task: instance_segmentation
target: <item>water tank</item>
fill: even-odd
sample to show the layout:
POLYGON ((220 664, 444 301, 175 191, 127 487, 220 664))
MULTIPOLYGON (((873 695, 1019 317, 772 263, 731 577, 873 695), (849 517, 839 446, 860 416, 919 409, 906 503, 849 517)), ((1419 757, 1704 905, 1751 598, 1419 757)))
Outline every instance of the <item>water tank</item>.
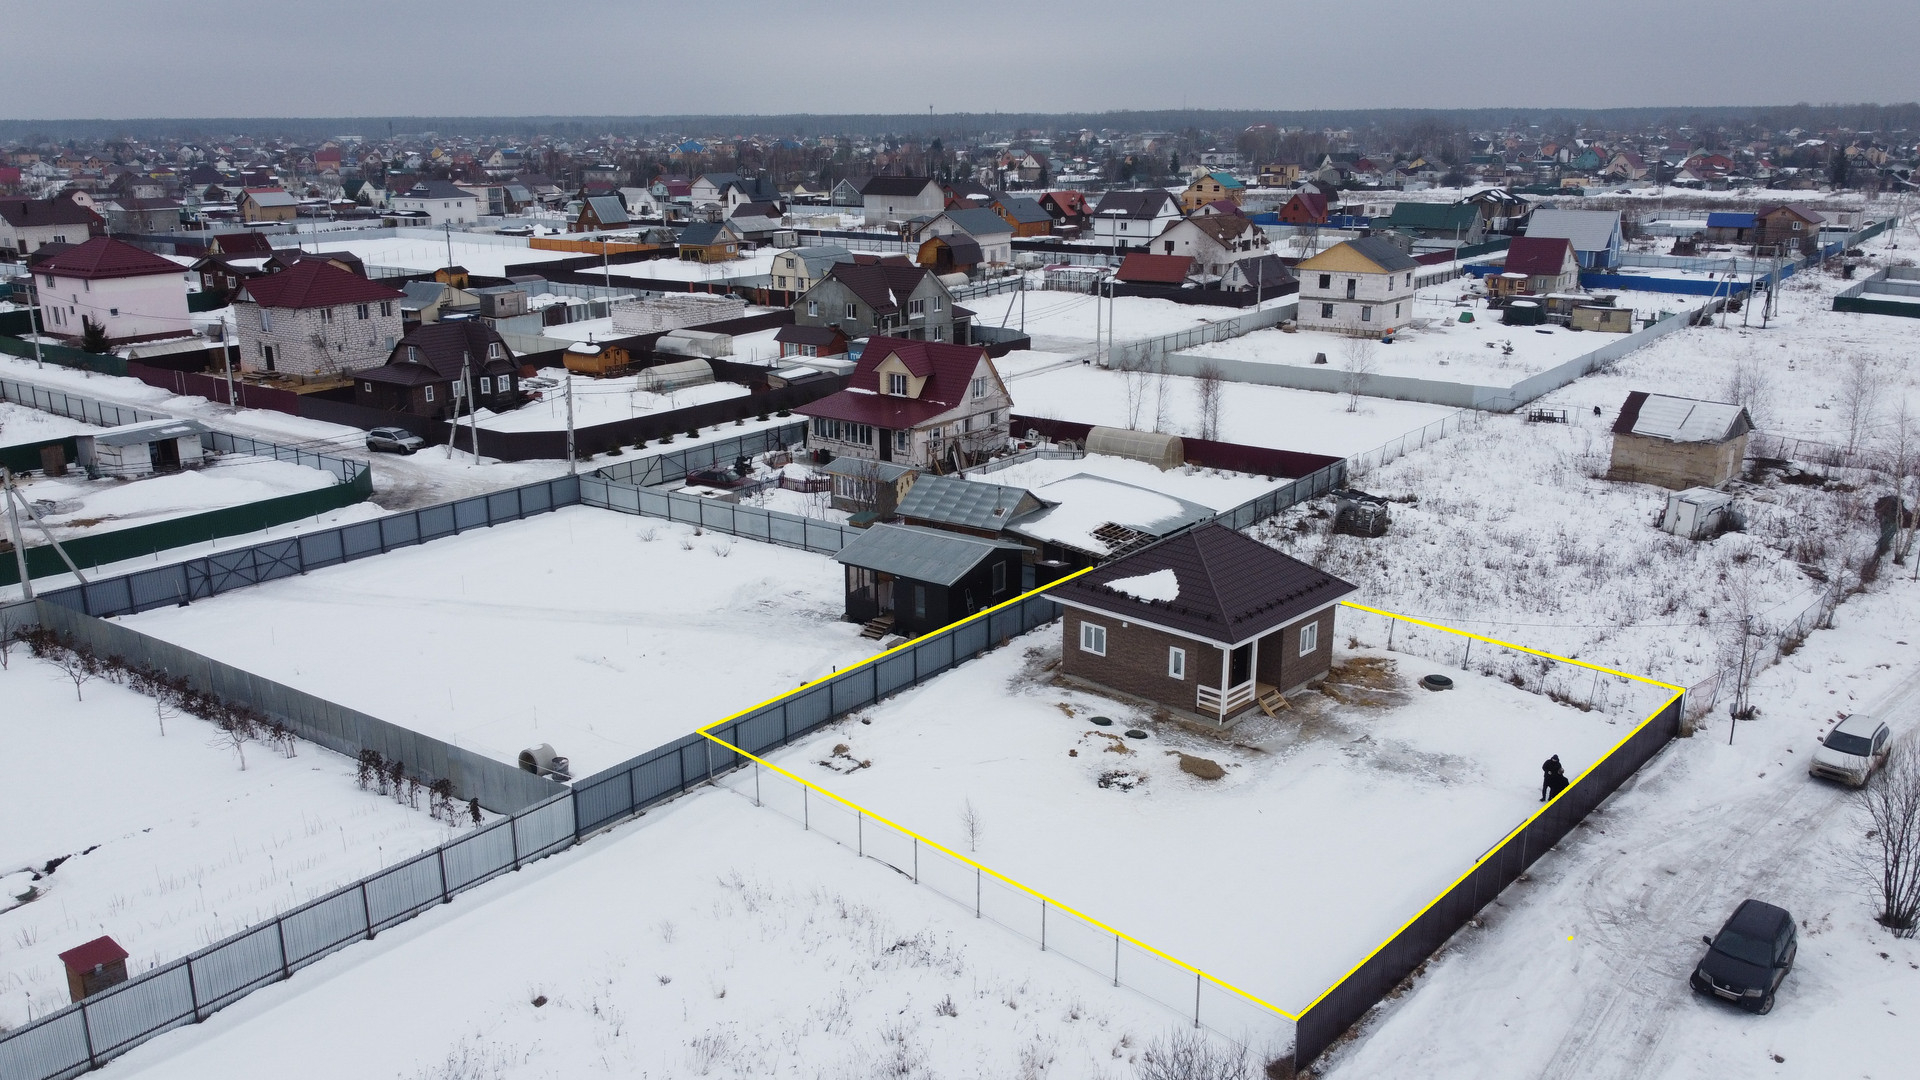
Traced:
POLYGON ((1147 462, 1163 470, 1174 468, 1185 464, 1184 447, 1180 437, 1168 434, 1104 427, 1092 427, 1087 435, 1085 450, 1091 454, 1102 454, 1147 462))

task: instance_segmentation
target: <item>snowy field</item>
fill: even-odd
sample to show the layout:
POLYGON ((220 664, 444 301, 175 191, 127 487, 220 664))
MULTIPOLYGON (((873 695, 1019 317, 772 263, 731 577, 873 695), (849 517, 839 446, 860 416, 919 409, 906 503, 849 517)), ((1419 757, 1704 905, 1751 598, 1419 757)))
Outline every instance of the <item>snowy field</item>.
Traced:
MULTIPOLYGON (((1083 293, 1030 290, 1023 296, 1015 291, 967 300, 964 305, 976 312, 975 325, 1021 328, 1033 339, 1034 348, 1079 353, 1088 351, 1096 342, 1096 309, 1101 341, 1107 336, 1106 319, 1113 316, 1113 339, 1119 343, 1167 335, 1215 321, 1241 316, 1256 309, 1184 305, 1156 298, 1122 297, 1097 305, 1095 296, 1083 293)), ((1292 296, 1263 306, 1270 307, 1293 303, 1292 296)))
POLYGON ((428 815, 356 787, 352 760, 302 741, 291 758, 260 742, 244 746, 244 764, 214 726, 194 716, 157 712, 155 701, 108 682, 87 681, 79 691, 61 669, 16 645, 0 678, 0 735, 20 765, 7 773, 5 827, 0 829, 0 1027, 14 1025, 67 1004, 67 988, 58 953, 106 933, 128 950, 130 971, 144 971, 446 840, 451 830, 428 815), (65 859, 36 881, 29 871, 65 859), (15 900, 31 888, 39 893, 30 903, 15 900))
POLYGON ((128 625, 243 668, 508 763, 529 745, 550 742, 583 775, 608 767, 875 651, 855 624, 843 622, 844 574, 826 557, 592 508, 574 507, 169 609, 127 617, 128 625), (376 624, 384 645, 369 640, 376 624))
MULTIPOLYGON (((1221 395, 1219 441, 1337 456, 1359 454, 1453 414, 1455 410, 1436 405, 1381 399, 1363 399, 1352 413, 1345 395, 1248 384, 1225 384, 1221 395)), ((1188 377, 1137 372, 1121 372, 1070 363, 1039 370, 1008 380, 1016 414, 1091 424, 1196 435, 1201 429, 1199 381, 1188 377)))
POLYGON ((1249 501, 1280 485, 1263 477, 1191 466, 1164 471, 1146 462, 1091 453, 1076 460, 1035 459, 995 470, 976 469, 967 474, 967 479, 1036 491, 1058 480, 1081 474, 1090 474, 1141 487, 1218 510, 1229 509, 1249 501))
POLYGON ((1193 1029, 1156 1004, 983 921, 872 860, 857 859, 729 791, 701 791, 582 847, 533 864, 252 995, 204 1022, 163 1036, 117 1061, 115 1070, 147 1080, 251 1075, 270 1057, 282 1080, 327 1080, 348 1075, 423 1080, 604 1076, 636 1078, 1044 1077, 1048 1080, 1132 1080, 1148 1047, 1193 1029))
POLYGON ((91 480, 75 466, 63 477, 36 476, 23 479, 19 487, 59 538, 105 532, 325 488, 339 481, 330 472, 284 461, 237 454, 212 458, 202 468, 132 479, 105 477, 91 480))
POLYGON ((413 272, 428 272, 452 265, 462 266, 474 274, 497 277, 503 276, 508 265, 554 261, 580 257, 582 252, 533 249, 521 241, 497 239, 482 241, 465 240, 458 232, 452 234, 451 251, 445 239, 421 237, 362 238, 323 234, 316 241, 303 234, 302 243, 308 250, 351 251, 369 265, 400 268, 413 272))
POLYGON ((45 441, 100 430, 95 425, 42 411, 9 401, 0 401, 0 446, 13 446, 45 441))
POLYGON ((1619 696, 1614 710, 1582 712, 1495 680, 1409 657, 1369 652, 1398 666, 1392 678, 1350 677, 1393 689, 1342 691, 1352 706, 1309 692, 1284 720, 1248 719, 1224 737, 1196 734, 1132 705, 1055 685, 1048 672, 1060 654, 1056 626, 834 725, 768 760, 956 851, 969 852, 962 811, 970 802, 983 826, 972 856, 988 866, 1283 1008, 1300 1009, 1419 910, 1538 806, 1540 762, 1556 752, 1575 777, 1667 696, 1649 691, 1619 696), (1223 765, 1224 779, 1206 781, 1182 771, 1182 752, 1223 765), (1413 680, 1436 670, 1453 676, 1457 689, 1440 695, 1412 689, 1413 680), (1144 741, 1120 735, 1134 726, 1150 733, 1144 741), (1092 714, 1114 719, 1111 728, 1092 725, 1092 714))
POLYGON ((568 423, 567 381, 572 380, 572 420, 576 429, 748 395, 750 389, 737 383, 717 382, 659 393, 639 389, 640 377, 594 378, 573 374, 562 368, 541 369, 537 375, 556 384, 541 391, 542 399, 504 413, 487 413, 476 420, 477 427, 498 431, 543 431, 566 430, 568 423))
POLYGON ((706 263, 669 257, 624 264, 613 264, 609 268, 614 287, 622 287, 622 275, 643 279, 722 282, 730 280, 771 274, 777 251, 768 250, 725 262, 706 263))

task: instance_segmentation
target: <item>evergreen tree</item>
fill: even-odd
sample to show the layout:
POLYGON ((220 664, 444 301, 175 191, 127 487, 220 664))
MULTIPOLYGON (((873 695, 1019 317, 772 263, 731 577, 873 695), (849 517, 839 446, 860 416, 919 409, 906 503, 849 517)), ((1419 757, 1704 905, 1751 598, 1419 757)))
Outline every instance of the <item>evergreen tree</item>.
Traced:
POLYGON ((1836 189, 1848 187, 1849 169, 1849 160, 1843 149, 1835 148, 1829 168, 1831 185, 1836 189))
POLYGON ((104 354, 110 351, 111 343, 103 326, 83 316, 83 332, 81 340, 81 348, 88 353, 97 354, 104 354))

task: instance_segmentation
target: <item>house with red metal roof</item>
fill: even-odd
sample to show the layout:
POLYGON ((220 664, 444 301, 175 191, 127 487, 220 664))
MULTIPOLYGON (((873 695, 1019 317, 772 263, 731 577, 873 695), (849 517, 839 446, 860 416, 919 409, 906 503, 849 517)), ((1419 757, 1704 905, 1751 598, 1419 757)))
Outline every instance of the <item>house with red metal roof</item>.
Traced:
POLYGON ((1523 293, 1539 296, 1573 291, 1579 288, 1579 265, 1571 241, 1561 237, 1524 237, 1514 237, 1507 251, 1502 273, 1491 282, 1495 295, 1506 293, 1523 293))
POLYGON ((102 327, 113 344, 183 336, 192 332, 187 306, 187 267, 114 238, 96 237, 29 262, 41 306, 42 329, 51 335, 78 340, 89 321, 102 327))
POLYGON ((330 378, 382 365, 402 337, 401 290, 361 276, 326 258, 303 258, 280 271, 242 281, 233 304, 242 369, 250 371, 283 373, 303 378, 330 378))
POLYGON ((1131 252, 1126 255, 1115 273, 1115 279, 1123 283, 1179 286, 1185 283, 1194 261, 1191 255, 1157 254, 1141 252, 1131 252))
POLYGON ((868 341, 844 390, 794 410, 810 418, 808 444, 818 458, 852 457, 946 471, 967 467, 1006 446, 1012 401, 985 348, 879 336, 868 341))
POLYGON ((1324 193, 1303 191, 1295 194, 1282 206, 1277 215, 1282 223, 1294 225, 1324 225, 1328 219, 1328 202, 1324 193))

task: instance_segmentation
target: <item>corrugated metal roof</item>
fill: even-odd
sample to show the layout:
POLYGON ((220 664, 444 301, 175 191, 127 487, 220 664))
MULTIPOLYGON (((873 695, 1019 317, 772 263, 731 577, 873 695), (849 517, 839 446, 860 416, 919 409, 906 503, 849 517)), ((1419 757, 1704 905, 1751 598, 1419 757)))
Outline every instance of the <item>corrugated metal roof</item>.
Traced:
POLYGON ((993 484, 940 475, 928 475, 917 480, 896 511, 902 517, 998 532, 1019 515, 1037 508, 1041 504, 1026 489, 993 484))
POLYGON ((858 536, 834 557, 841 563, 926 583, 951 586, 995 552, 1001 550, 1024 551, 1025 547, 1017 543, 979 538, 923 527, 880 523, 858 536))
POLYGON ((90 438, 97 444, 116 446, 133 445, 208 433, 210 429, 198 421, 191 419, 171 419, 145 422, 83 434, 82 438, 90 438))
POLYGON ((1531 213, 1525 236, 1533 237, 1562 237, 1571 241, 1577 251, 1604 251, 1610 248, 1620 229, 1620 214, 1616 211, 1567 210, 1540 208, 1531 213))
POLYGON ((1736 437, 1752 430, 1753 426, 1744 408, 1737 404, 1703 401, 1634 391, 1629 396, 1614 429, 1616 433, 1627 433, 1677 442, 1714 442, 1736 437))
POLYGON ((1749 229, 1756 226, 1756 215, 1752 213, 1722 212, 1710 212, 1707 217, 1706 223, 1709 228, 1722 228, 1749 229))

